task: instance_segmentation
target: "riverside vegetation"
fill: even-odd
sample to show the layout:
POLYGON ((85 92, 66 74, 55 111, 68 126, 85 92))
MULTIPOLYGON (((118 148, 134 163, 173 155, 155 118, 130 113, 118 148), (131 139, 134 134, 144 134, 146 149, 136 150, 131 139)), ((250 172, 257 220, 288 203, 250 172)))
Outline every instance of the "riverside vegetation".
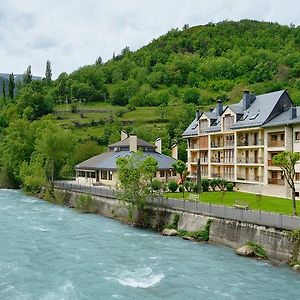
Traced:
POLYGON ((299 87, 300 63, 299 65, 300 27, 284 26, 274 23, 243 20, 238 22, 223 22, 192 27, 186 26, 181 30, 175 28, 133 53, 127 46, 104 64, 99 56, 94 65, 82 67, 70 74, 63 73, 54 81, 51 77, 51 65, 48 61, 44 80, 32 81, 31 68, 27 68, 23 82, 14 82, 14 77, 10 76, 10 83, 1 79, 0 122, 1 186, 23 186, 27 191, 36 193, 43 181, 70 177, 74 175, 73 167, 77 163, 95 154, 101 153, 107 144, 118 140, 120 129, 125 129, 129 132, 138 134, 141 138, 153 142, 159 135, 162 139, 166 155, 170 146, 176 141, 179 145, 179 156, 182 161, 186 158, 185 143, 180 136, 193 117, 196 108, 208 108, 217 98, 221 98, 227 103, 236 102, 245 88, 258 93, 262 93, 287 88, 292 98, 298 103, 300 94, 299 87))

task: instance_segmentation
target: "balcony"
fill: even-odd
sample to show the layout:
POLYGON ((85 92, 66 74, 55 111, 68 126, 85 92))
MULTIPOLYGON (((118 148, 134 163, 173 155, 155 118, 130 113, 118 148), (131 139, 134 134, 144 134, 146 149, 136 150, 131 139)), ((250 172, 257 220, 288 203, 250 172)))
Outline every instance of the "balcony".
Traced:
POLYGON ((199 147, 198 143, 193 143, 195 144, 190 144, 189 150, 190 149, 199 149, 199 147))
POLYGON ((211 163, 221 163, 234 164, 234 160, 232 157, 231 159, 227 158, 221 158, 223 159, 219 158, 211 158, 211 163))
POLYGON ((283 147, 285 146, 285 142, 282 140, 280 141, 268 141, 268 147, 283 147))
POLYGON ((259 157, 251 157, 247 158, 243 157, 238 157, 237 160, 237 164, 262 164, 264 163, 263 158, 259 157))
MULTIPOLYGON (((193 178, 197 178, 197 172, 191 172, 188 176, 188 177, 193 178)), ((205 172, 201 172, 201 177, 208 177, 208 172, 207 171, 205 172)))
MULTIPOLYGON (((208 162, 208 157, 201 157, 200 160, 200 164, 207 164, 208 162)), ((192 158, 187 161, 190 163, 198 163, 198 158, 196 157, 197 158, 192 158)))
POLYGON ((211 148, 234 148, 234 141, 227 141, 223 143, 223 142, 218 143, 216 142, 211 142, 211 148))
POLYGON ((285 180, 284 179, 274 178, 268 178, 268 184, 280 185, 284 185, 285 184, 285 180))
POLYGON ((238 175, 237 178, 238 181, 242 181, 255 182, 263 182, 263 177, 261 176, 249 176, 245 177, 245 176, 238 175))
POLYGON ((264 145, 264 141, 263 139, 259 139, 257 140, 244 141, 238 140, 237 142, 237 146, 239 147, 258 146, 262 146, 264 145))

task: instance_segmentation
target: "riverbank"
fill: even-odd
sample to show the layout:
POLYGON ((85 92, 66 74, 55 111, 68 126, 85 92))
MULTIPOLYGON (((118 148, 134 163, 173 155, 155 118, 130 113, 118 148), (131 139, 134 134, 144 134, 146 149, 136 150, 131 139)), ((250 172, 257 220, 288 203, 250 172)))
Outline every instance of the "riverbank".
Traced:
MULTIPOLYGON (((245 244, 249 241, 256 243, 262 246, 267 253, 268 257, 271 261, 282 263, 288 263, 291 258, 291 253, 293 249, 293 244, 289 239, 286 230, 264 226, 257 225, 240 221, 214 217, 208 215, 185 212, 178 210, 156 207, 147 207, 148 223, 144 226, 159 231, 165 227, 172 223, 175 215, 179 215, 178 226, 178 230, 191 231, 197 231, 204 230, 209 219, 213 220, 212 221, 209 232, 209 242, 228 246, 235 249, 245 244)), ((90 212, 97 213, 107 217, 116 219, 127 223, 131 221, 128 218, 128 211, 124 204, 118 200, 111 197, 97 196, 87 196, 79 192, 60 189, 55 189, 55 197, 60 204, 68 205, 70 207, 76 207, 80 206, 90 212)))

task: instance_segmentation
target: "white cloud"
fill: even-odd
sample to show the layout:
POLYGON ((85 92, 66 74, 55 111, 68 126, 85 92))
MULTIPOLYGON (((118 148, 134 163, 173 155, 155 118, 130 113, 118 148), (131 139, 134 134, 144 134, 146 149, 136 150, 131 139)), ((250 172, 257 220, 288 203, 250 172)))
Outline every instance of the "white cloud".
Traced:
POLYGON ((297 0, 276 1, 266 0, 187 0, 183 1, 173 0, 112 0, 108 1, 90 0, 21 0, 17 1, 1 0, 0 5, 0 42, 2 46, 0 52, 0 72, 7 72, 22 73, 28 65, 32 65, 33 74, 43 75, 47 58, 51 61, 54 75, 56 76, 64 71, 71 72, 80 66, 93 63, 99 55, 105 60, 111 57, 113 52, 118 53, 127 45, 134 50, 146 44, 155 38, 165 33, 172 28, 180 28, 185 24, 195 25, 221 21, 225 19, 232 20, 238 20, 246 18, 259 20, 274 21, 283 24, 300 24, 299 5, 297 0))

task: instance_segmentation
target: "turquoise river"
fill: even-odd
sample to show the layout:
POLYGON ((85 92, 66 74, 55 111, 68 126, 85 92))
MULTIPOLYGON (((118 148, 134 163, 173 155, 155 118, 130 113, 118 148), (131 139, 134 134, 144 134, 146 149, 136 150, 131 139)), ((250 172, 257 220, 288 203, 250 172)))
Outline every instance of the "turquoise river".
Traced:
POLYGON ((0 300, 27 299, 54 299, 170 299, 175 300, 204 299, 300 299, 300 275, 285 267, 275 267, 265 262, 242 258, 235 255, 233 250, 225 247, 190 242, 174 237, 164 237, 155 232, 133 228, 113 220, 96 215, 84 214, 71 209, 58 206, 26 196, 18 191, 0 190, 0 300))

